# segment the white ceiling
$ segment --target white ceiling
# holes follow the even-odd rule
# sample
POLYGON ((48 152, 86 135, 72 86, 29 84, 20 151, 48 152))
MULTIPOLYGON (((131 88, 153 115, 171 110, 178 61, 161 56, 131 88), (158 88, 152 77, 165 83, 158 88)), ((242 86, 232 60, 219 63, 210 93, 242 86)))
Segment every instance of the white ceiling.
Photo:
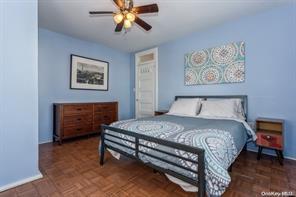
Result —
POLYGON ((132 27, 127 34, 122 33, 120 34, 114 32, 115 25, 111 16, 90 17, 88 11, 94 10, 111 11, 116 11, 116 7, 112 0, 39 0, 39 26, 50 30, 58 32, 85 40, 104 44, 113 48, 128 52, 136 51, 158 45, 165 42, 196 31, 200 31, 225 22, 244 16, 249 15, 287 3, 290 0, 134 0, 135 6, 156 3, 158 4, 160 12, 157 14, 149 14, 143 15, 140 17, 153 26, 152 30, 149 33, 144 31, 136 25, 132 27))

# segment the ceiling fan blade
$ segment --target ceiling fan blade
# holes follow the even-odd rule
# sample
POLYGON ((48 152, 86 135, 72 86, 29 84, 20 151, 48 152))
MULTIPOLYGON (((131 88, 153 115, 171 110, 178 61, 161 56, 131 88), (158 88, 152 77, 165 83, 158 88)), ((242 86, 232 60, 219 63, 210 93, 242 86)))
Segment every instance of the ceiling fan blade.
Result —
POLYGON ((118 24, 117 25, 115 29, 115 32, 121 32, 123 28, 124 22, 124 20, 122 20, 122 22, 118 24))
POLYGON ((125 4, 124 5, 124 0, 113 0, 116 5, 120 8, 124 8, 125 4))
POLYGON ((114 12, 110 11, 90 11, 89 14, 92 15, 105 14, 114 14, 114 12))
POLYGON ((135 22, 136 23, 140 26, 147 31, 148 31, 153 27, 138 17, 136 15, 135 22))
POLYGON ((147 5, 136 7, 133 8, 133 11, 139 14, 148 13, 154 13, 159 11, 158 5, 156 4, 149 4, 151 5, 147 5))

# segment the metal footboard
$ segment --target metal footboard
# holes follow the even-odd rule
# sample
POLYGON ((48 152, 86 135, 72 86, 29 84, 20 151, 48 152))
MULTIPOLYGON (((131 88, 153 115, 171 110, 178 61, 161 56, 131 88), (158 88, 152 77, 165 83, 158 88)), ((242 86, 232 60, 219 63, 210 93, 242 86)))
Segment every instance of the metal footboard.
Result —
POLYGON ((104 165, 104 155, 106 148, 110 149, 135 160, 140 161, 146 165, 156 170, 170 175, 188 183, 197 187, 198 189, 197 196, 201 197, 205 197, 205 169, 204 154, 204 150, 199 148, 161 139, 136 133, 121 129, 105 125, 102 125, 101 139, 100 158, 100 165, 104 165), (139 157, 139 153, 176 167, 187 171, 191 173, 195 173, 197 178, 195 179, 189 177, 174 171, 167 169, 161 167, 150 162, 147 163, 142 161, 139 157), (185 167, 173 162, 157 156, 141 151, 140 147, 143 147, 164 154, 186 161, 188 161, 197 165, 197 171, 185 167), (187 152, 192 153, 198 156, 197 161, 187 158, 162 150, 140 143, 140 140, 142 140, 175 149, 181 150, 187 152), (117 145, 133 150, 135 154, 130 154, 111 145, 105 142, 110 142, 117 145), (124 144, 109 139, 105 137, 108 136, 122 140, 134 144, 134 147, 128 146, 124 144), (116 135, 110 133, 106 133, 106 129, 116 133, 120 133, 135 138, 132 140, 126 139, 116 135))

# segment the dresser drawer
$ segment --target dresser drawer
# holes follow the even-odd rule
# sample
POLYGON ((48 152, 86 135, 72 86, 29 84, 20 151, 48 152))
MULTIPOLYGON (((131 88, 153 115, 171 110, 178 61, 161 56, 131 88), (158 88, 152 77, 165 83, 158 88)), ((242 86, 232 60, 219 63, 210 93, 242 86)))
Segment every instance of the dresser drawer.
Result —
POLYGON ((89 104, 86 104, 82 105, 65 105, 64 108, 64 115, 73 115, 78 114, 91 113, 92 111, 93 105, 89 104))
POLYGON ((98 104, 100 105, 95 105, 94 107, 94 111, 97 112, 113 111, 116 111, 116 105, 112 104, 98 104))
POLYGON ((109 115, 103 115, 105 116, 101 117, 101 119, 94 120, 94 127, 97 128, 97 126, 103 124, 107 124, 107 125, 112 123, 116 121, 117 120, 113 117, 115 116, 109 115))
POLYGON ((103 116, 103 123, 106 124, 110 124, 115 121, 116 121, 114 113, 104 113, 103 116))
POLYGON ((261 132, 257 132, 257 145, 266 147, 271 148, 282 150, 283 148, 283 142, 282 135, 273 134, 261 132))
POLYGON ((64 118, 64 122, 63 126, 65 127, 79 125, 91 124, 93 120, 92 117, 92 115, 73 115, 71 116, 65 116, 64 118))
POLYGON ((90 124, 91 125, 78 126, 68 127, 64 127, 63 135, 64 137, 68 137, 82 134, 91 132, 92 130, 92 125, 90 124))
POLYGON ((94 130, 101 130, 101 125, 103 124, 108 125, 116 121, 114 118, 107 116, 105 116, 103 121, 94 121, 94 130))
POLYGON ((101 129, 101 125, 104 123, 100 122, 95 122, 94 125, 94 130, 96 131, 100 131, 101 129))
POLYGON ((103 113, 95 113, 94 116, 94 122, 101 121, 103 121, 103 113))
POLYGON ((110 122, 113 122, 117 120, 115 112, 109 111, 111 112, 99 113, 95 113, 94 118, 94 122, 102 122, 106 124, 110 124, 110 122))

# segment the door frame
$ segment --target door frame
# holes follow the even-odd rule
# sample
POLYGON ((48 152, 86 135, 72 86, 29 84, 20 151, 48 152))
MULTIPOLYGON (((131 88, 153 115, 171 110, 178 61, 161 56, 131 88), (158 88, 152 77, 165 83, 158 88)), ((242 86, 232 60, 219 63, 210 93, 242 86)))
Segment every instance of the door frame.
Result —
POLYGON ((154 55, 154 61, 148 62, 146 63, 150 63, 154 62, 155 64, 155 96, 154 101, 155 105, 154 107, 154 111, 158 110, 158 48, 156 47, 151 49, 150 49, 143 51, 142 51, 135 53, 135 85, 134 89, 135 107, 135 117, 138 118, 138 114, 137 97, 137 85, 138 81, 137 77, 138 67, 139 57, 148 54, 153 53, 154 55))

